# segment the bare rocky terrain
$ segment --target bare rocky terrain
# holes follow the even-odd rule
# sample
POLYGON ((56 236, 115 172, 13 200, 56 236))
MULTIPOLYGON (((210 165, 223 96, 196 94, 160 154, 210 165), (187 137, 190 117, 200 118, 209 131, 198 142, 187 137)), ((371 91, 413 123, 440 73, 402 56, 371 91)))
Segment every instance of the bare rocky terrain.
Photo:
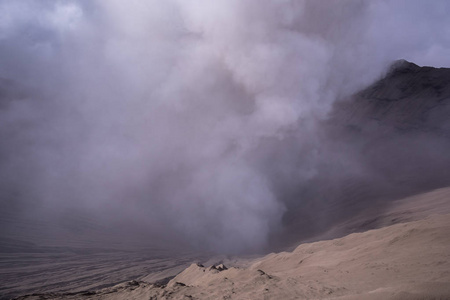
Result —
MULTIPOLYGON (((299 240, 312 240, 345 221, 368 211, 377 214, 383 214, 390 209, 393 201, 450 185, 450 157, 447 152, 450 147, 450 68, 420 67, 413 63, 401 60, 394 63, 379 80, 351 97, 346 97, 336 102, 327 119, 321 122, 318 137, 322 144, 317 153, 321 160, 316 169, 316 175, 293 187, 280 182, 280 198, 285 200, 287 211, 283 219, 285 228, 284 234, 273 239, 281 245, 280 250, 287 245, 295 247, 299 240)), ((361 229, 372 229, 369 225, 361 229)), ((377 225, 375 220, 371 226, 377 225)))
POLYGON ((5 299, 26 295, 18 299, 328 299, 450 299, 450 271, 449 259, 450 207, 450 132, 450 69, 423 67, 402 60, 395 63, 383 78, 352 97, 337 102, 326 120, 321 121, 320 138, 327 142, 321 155, 325 158, 323 164, 318 166, 317 175, 293 188, 274 179, 274 185, 287 210, 283 219, 283 231, 271 236, 270 242, 276 252, 289 251, 251 259, 240 259, 188 253, 184 254, 155 249, 132 251, 118 247, 102 248, 98 236, 107 237, 89 216, 71 223, 69 218, 56 227, 39 220, 17 218, 13 209, 0 210, 0 223, 3 227, 0 238, 0 298, 5 299), (49 229, 57 231, 58 240, 42 240, 38 234, 49 229), (349 157, 358 162, 357 168, 346 165, 349 157), (211 267, 224 262, 227 270, 211 267), (76 228, 70 228, 69 224, 78 224, 76 228))

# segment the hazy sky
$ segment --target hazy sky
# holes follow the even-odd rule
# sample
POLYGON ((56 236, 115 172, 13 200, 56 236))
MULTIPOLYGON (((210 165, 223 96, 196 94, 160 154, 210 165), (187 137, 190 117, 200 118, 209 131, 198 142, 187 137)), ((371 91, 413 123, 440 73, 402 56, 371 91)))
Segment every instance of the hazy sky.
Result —
MULTIPOLYGON (((136 228, 150 239, 171 239, 205 249, 224 251, 255 250, 266 245, 268 236, 282 229, 282 221, 287 205, 279 196, 275 181, 282 180, 286 185, 295 186, 317 175, 317 167, 323 157, 317 155, 322 142, 316 133, 318 120, 324 119, 335 101, 359 90, 380 77, 392 61, 403 58, 421 65, 450 66, 450 1, 355 1, 223 0, 210 1, 190 0, 111 0, 101 1, 1 0, 0 9, 0 207, 24 218, 36 217, 55 221, 68 214, 79 214, 95 220, 107 228, 136 228)), ((352 170, 359 173, 357 164, 352 170)))

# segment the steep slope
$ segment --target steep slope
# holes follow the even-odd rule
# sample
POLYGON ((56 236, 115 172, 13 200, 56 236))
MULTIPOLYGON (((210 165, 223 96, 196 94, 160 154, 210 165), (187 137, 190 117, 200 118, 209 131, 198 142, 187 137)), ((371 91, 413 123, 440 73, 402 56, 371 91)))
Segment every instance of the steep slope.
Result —
POLYGON ((314 138, 320 141, 319 146, 315 151, 319 161, 309 178, 293 187, 280 184, 281 197, 286 197, 287 211, 284 218, 285 235, 280 245, 295 244, 300 240, 310 239, 367 210, 382 212, 390 207, 396 199, 450 185, 450 156, 447 151, 450 147, 450 69, 444 68, 421 67, 406 61, 395 62, 385 76, 372 85, 349 98, 336 102, 327 119, 320 123, 318 133, 314 138))
POLYGON ((334 117, 353 129, 363 131, 375 131, 378 126, 391 127, 404 132, 416 130, 442 136, 450 137, 450 68, 420 67, 413 63, 401 59, 393 64, 386 76, 369 87, 356 94, 352 100, 339 103, 333 113, 334 117))
POLYGON ((170 281, 167 286, 134 281, 98 291, 73 294, 38 295, 25 297, 18 299, 449 299, 450 292, 450 215, 434 215, 423 220, 394 225, 380 229, 349 235, 343 238, 300 245, 294 251, 268 255, 253 262, 249 267, 239 268, 219 266, 205 267, 201 265, 193 264, 170 281))

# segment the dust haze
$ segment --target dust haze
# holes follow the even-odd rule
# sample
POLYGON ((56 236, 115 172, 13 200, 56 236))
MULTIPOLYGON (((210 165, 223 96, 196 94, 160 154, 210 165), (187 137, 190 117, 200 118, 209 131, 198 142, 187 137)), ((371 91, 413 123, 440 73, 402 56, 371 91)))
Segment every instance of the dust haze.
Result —
POLYGON ((197 249, 225 252, 260 251, 320 230, 392 193, 408 193, 412 187, 430 188, 442 174, 435 170, 448 164, 448 140, 416 135, 374 144, 369 151, 340 132, 331 130, 328 121, 335 105, 384 76, 393 61, 404 58, 420 65, 450 66, 449 2, 445 1, 295 1, 284 0, 178 1, 50 1, 5 0, 0 3, 0 196, 2 215, 2 236, 15 236, 41 243, 64 243, 75 240, 107 246, 120 244, 197 249), (358 201, 343 188, 353 184, 360 186, 358 201), (418 170, 426 175, 423 180, 406 176, 418 170))

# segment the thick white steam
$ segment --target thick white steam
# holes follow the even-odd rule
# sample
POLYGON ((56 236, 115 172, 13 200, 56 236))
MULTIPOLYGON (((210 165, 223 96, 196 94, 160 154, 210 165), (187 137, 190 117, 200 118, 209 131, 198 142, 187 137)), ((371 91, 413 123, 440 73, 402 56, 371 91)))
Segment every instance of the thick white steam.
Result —
POLYGON ((7 0, 0 3, 0 74, 5 95, 0 102, 1 165, 1 187, 21 191, 15 200, 24 212, 31 206, 37 213, 50 218, 65 211, 88 214, 105 226, 128 227, 144 232, 148 239, 171 239, 202 248, 223 251, 255 250, 265 246, 269 235, 281 229, 281 221, 286 208, 273 186, 273 179, 281 176, 291 187, 315 175, 319 163, 321 142, 316 133, 317 121, 325 118, 333 102, 354 92, 375 80, 392 60, 403 57, 420 63, 449 64, 448 17, 440 12, 450 9, 447 2, 383 1, 322 1, 254 0, 202 1, 198 0, 146 1, 45 1, 7 0), (275 169, 263 167, 274 155, 286 155, 275 169), (422 12, 429 14, 433 21, 426 24, 422 12), (279 150, 288 146, 296 151, 279 150), (269 170, 288 170, 278 174, 269 170))

